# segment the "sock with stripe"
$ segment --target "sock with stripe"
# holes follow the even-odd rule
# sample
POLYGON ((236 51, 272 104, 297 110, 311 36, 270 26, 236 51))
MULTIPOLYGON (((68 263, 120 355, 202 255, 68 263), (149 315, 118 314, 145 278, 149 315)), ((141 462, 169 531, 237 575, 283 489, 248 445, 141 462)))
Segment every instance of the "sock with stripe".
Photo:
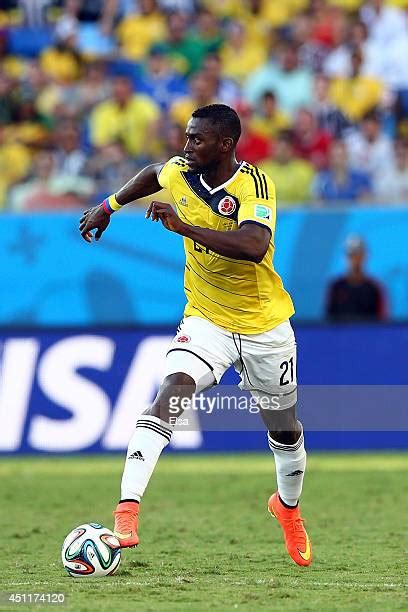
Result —
POLYGON ((306 466, 306 453, 304 445, 303 429, 297 442, 293 445, 285 445, 275 441, 268 431, 268 440, 269 446, 274 455, 279 496, 284 504, 292 507, 297 505, 302 489, 304 474, 306 466))
POLYGON ((172 431, 168 423, 161 420, 157 417, 148 415, 142 415, 137 421, 135 430, 130 440, 121 484, 121 499, 140 501, 142 497, 162 451, 170 442, 172 431))

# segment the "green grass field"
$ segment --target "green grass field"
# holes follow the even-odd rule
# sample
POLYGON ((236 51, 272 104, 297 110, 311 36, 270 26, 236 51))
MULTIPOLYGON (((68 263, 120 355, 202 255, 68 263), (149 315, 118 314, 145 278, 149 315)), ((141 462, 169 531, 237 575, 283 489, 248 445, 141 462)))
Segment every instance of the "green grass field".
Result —
MULTIPOLYGON (((64 592, 68 602, 60 608, 79 611, 166 610, 371 610, 408 610, 406 566, 408 515, 407 475, 408 455, 396 454, 354 455, 310 454, 302 505, 314 549, 314 564, 309 568, 298 568, 286 554, 279 526, 266 511, 266 500, 274 488, 273 461, 271 455, 166 456, 162 458, 143 502, 141 516, 141 546, 124 552, 118 575, 99 579, 74 579, 65 574, 60 559, 60 548, 66 534, 79 523, 96 521, 112 527, 111 511, 116 501, 123 460, 117 457, 0 459, 0 478, 2 493, 1 516, 1 569, 0 590, 4 592, 64 592)), ((1 609, 17 609, 15 605, 1 609)))

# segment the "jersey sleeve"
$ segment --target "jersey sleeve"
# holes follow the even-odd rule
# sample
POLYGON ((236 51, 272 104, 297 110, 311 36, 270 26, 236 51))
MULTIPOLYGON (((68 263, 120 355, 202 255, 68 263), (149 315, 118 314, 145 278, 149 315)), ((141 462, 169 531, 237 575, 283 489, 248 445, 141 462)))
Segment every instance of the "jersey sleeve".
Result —
POLYGON ((275 228, 276 212, 276 203, 275 186, 273 181, 264 173, 253 166, 248 172, 242 189, 238 214, 238 226, 242 226, 246 223, 252 223, 267 227, 272 234, 275 228))
POLYGON ((179 156, 175 156, 170 159, 165 163, 158 176, 158 181, 162 188, 171 190, 171 186, 172 178, 174 178, 179 174, 181 170, 187 170, 188 166, 183 158, 179 156))

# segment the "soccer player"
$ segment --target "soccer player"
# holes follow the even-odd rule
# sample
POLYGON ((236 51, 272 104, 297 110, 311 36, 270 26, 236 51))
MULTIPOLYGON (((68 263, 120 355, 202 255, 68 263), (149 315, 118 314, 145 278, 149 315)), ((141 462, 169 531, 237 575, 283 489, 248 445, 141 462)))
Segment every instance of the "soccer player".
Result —
POLYGON ((241 376, 241 386, 257 398, 268 433, 268 442, 275 459, 278 489, 268 500, 268 510, 281 524, 288 553, 298 565, 308 566, 312 559, 310 541, 303 525, 298 502, 301 493, 306 462, 302 424, 296 418, 296 343, 289 319, 294 312, 292 302, 273 266, 276 209, 275 188, 271 179, 256 167, 236 160, 235 149, 241 133, 240 118, 232 108, 221 104, 213 104, 195 110, 187 125, 184 157, 174 157, 165 163, 148 165, 116 193, 97 206, 85 212, 80 221, 80 232, 86 241, 99 240, 108 226, 112 214, 130 202, 167 188, 171 193, 177 212, 170 203, 152 201, 145 216, 162 223, 167 230, 183 235, 186 256, 185 279, 186 306, 183 320, 166 356, 165 376, 155 400, 137 422, 129 443, 121 485, 121 497, 115 511, 115 532, 123 548, 138 545, 137 527, 140 501, 162 451, 169 443, 172 435, 171 416, 175 398, 179 402, 216 384, 232 363, 241 376))

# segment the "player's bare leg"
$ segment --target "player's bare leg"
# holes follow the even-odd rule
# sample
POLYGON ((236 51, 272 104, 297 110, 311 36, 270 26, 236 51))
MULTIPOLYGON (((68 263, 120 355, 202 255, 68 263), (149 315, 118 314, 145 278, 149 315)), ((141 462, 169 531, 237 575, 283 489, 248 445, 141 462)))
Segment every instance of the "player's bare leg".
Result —
POLYGON ((303 428, 296 416, 296 406, 282 410, 261 410, 262 417, 268 429, 268 440, 270 448, 274 454, 275 459, 278 489, 270 498, 268 502, 268 510, 279 522, 283 531, 287 550, 292 559, 300 566, 309 566, 312 560, 312 554, 310 540, 303 525, 298 502, 302 489, 306 460, 303 436, 303 428))
POLYGON ((190 399, 196 388, 193 379, 185 373, 175 373, 166 377, 161 386, 157 396, 152 405, 137 421, 135 431, 130 439, 121 486, 121 499, 114 512, 115 520, 114 532, 123 548, 136 546, 139 542, 137 531, 138 527, 139 504, 162 451, 170 441, 172 433, 172 429, 169 423, 170 416, 178 416, 182 414, 181 403, 184 398, 190 399))

